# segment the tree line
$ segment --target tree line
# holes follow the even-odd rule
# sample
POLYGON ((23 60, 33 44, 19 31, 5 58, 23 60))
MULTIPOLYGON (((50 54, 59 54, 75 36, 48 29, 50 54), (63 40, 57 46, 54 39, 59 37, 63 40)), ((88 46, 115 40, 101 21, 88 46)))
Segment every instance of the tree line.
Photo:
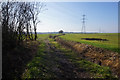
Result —
POLYGON ((36 40, 37 38, 37 34, 36 29, 37 31, 37 25, 40 21, 38 20, 38 16, 41 12, 42 11, 44 10, 45 5, 43 3, 39 2, 11 2, 7 1, 9 2, 1 2, 0 5, 1 6, 0 9, 0 23, 2 27, 2 47, 5 48, 16 47, 14 46, 19 45, 25 40, 36 40))

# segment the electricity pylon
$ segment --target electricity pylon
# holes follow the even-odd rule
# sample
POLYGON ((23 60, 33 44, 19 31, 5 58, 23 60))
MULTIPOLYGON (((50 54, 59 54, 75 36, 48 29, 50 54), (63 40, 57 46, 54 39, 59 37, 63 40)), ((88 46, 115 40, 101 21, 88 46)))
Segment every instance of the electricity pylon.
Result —
POLYGON ((82 28, 81 33, 86 33, 85 27, 86 29, 85 25, 85 21, 86 19, 85 16, 87 15, 82 15, 83 19, 82 17, 82 28))

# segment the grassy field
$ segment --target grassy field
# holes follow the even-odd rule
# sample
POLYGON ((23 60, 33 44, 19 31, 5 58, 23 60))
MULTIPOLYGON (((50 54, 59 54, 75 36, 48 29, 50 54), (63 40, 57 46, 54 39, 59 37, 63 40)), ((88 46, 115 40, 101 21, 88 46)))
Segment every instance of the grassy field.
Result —
POLYGON ((102 48, 110 50, 117 52, 120 52, 120 48, 118 47, 120 44, 118 44, 119 39, 118 36, 119 36, 118 33, 97 33, 95 34, 68 34, 61 36, 60 37, 66 40, 74 41, 87 44, 102 48), (103 41, 89 40, 84 40, 80 38, 97 38, 106 39, 109 41, 103 41))

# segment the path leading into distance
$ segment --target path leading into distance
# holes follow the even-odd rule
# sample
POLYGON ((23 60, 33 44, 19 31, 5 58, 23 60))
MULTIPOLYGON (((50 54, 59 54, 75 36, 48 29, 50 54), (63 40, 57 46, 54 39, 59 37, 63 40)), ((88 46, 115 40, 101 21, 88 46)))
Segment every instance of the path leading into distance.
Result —
POLYGON ((76 56, 74 56, 74 51, 73 53, 72 50, 69 49, 64 47, 64 46, 58 44, 57 42, 52 39, 51 40, 49 39, 45 39, 44 41, 43 39, 43 43, 42 41, 40 45, 39 51, 33 60, 28 64, 24 73, 23 74, 23 78, 33 78, 46 79, 63 80, 72 80, 76 78, 80 79, 81 78, 90 78, 103 77, 103 75, 95 73, 91 73, 90 70, 93 71, 91 70, 96 70, 95 72, 98 70, 96 69, 101 67, 99 66, 91 66, 91 63, 84 60, 76 56), (75 62, 81 62, 81 65, 80 63, 76 64, 75 62), (73 55, 69 55, 69 54, 73 54, 73 55), (83 67, 86 66, 88 67, 83 67))

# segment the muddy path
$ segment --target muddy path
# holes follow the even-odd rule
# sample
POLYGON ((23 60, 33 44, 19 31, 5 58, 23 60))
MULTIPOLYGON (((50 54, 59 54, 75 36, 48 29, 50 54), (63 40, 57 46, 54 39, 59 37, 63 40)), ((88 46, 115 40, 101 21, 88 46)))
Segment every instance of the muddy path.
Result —
POLYGON ((49 55, 50 59, 52 62, 52 64, 58 64, 56 65, 58 66, 54 65, 52 69, 53 73, 57 74, 56 75, 56 78, 60 80, 60 79, 64 79, 63 80, 70 78, 69 79, 73 80, 75 78, 91 78, 92 77, 90 73, 89 75, 89 73, 84 71, 84 69, 81 69, 77 67, 69 61, 67 56, 65 56, 65 52, 64 54, 61 50, 58 49, 53 45, 48 41, 50 40, 45 40, 45 42, 47 46, 46 50, 49 55))

